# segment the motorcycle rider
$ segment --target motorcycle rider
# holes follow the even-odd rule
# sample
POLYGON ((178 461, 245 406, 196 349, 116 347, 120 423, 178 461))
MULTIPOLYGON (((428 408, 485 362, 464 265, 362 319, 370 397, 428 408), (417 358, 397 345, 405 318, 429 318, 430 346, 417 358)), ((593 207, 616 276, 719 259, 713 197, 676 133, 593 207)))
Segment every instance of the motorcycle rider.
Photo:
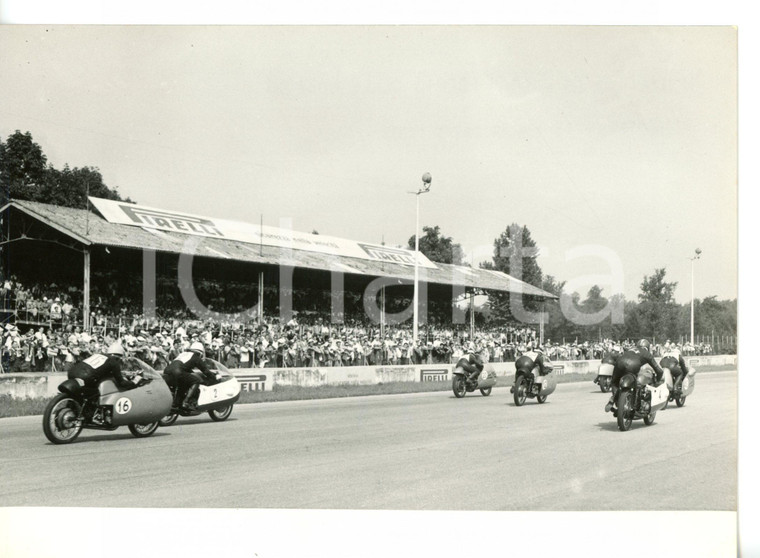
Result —
POLYGON ((520 377, 532 373, 533 369, 539 367, 539 375, 542 376, 549 374, 552 370, 552 364, 548 357, 544 354, 544 350, 542 346, 538 345, 534 348, 530 348, 515 360, 515 366, 516 370, 514 384, 510 391, 513 393, 520 377))
POLYGON ((677 391, 681 387, 683 380, 688 372, 688 368, 680 351, 675 344, 672 344, 668 341, 665 346, 665 352, 662 359, 660 361, 660 366, 669 368, 672 372, 674 383, 674 391, 677 391))
POLYGON ((207 379, 215 379, 216 375, 209 370, 204 361, 205 353, 205 347, 200 341, 194 341, 187 350, 182 352, 171 361, 164 371, 164 377, 169 385, 178 388, 176 401, 183 407, 190 411, 197 410, 197 397, 195 397, 202 379, 199 375, 194 373, 195 368, 200 371, 207 379))
POLYGON ((469 342, 466 347, 467 351, 458 361, 456 366, 463 368, 467 373, 466 378, 467 382, 476 381, 479 375, 482 371, 484 367, 483 361, 480 355, 476 352, 474 342, 469 342))
POLYGON ((79 379, 84 381, 84 389, 85 397, 90 398, 97 397, 99 383, 108 378, 112 378, 119 389, 128 390, 138 387, 142 384, 142 380, 137 384, 125 377, 122 373, 122 360, 125 354, 123 346, 118 341, 111 344, 108 348, 105 355, 100 353, 94 354, 85 359, 73 364, 68 372, 68 379, 79 379))
MULTIPOLYGON (((601 360, 601 364, 610 364, 614 367, 616 363, 617 359, 623 352, 621 346, 616 344, 611 346, 609 350, 605 351, 603 355, 601 360)), ((600 375, 598 373, 596 377, 593 381, 593 383, 598 384, 600 375)))
POLYGON ((620 380, 624 375, 629 374, 637 375, 642 367, 647 364, 654 370, 656 377, 656 381, 655 385, 659 385, 662 381, 663 371, 651 353, 651 343, 646 339, 641 339, 635 348, 623 352, 617 359, 613 373, 611 382, 612 388, 612 395, 609 401, 605 407, 605 411, 608 412, 613 408, 619 386, 620 380))

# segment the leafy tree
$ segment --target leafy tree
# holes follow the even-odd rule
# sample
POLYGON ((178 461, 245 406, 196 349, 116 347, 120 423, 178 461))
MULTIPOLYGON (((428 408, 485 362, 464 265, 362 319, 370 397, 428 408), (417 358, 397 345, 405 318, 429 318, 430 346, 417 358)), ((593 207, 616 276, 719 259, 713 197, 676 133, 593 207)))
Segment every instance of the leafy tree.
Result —
POLYGON ((640 286, 639 303, 631 317, 635 322, 636 328, 631 332, 634 336, 658 339, 662 340, 678 335, 678 323, 679 309, 674 300, 674 293, 678 282, 665 282, 666 268, 659 268, 650 276, 645 276, 640 286))
POLYGON ((0 184, 4 202, 15 199, 28 200, 70 207, 85 208, 87 195, 115 200, 132 201, 128 198, 124 199, 119 195, 117 188, 109 188, 104 182, 99 170, 95 167, 71 168, 66 164, 63 170, 58 170, 47 164, 47 159, 39 145, 34 142, 30 132, 22 133, 17 131, 4 142, 0 142, 0 184))
POLYGON ((493 262, 485 262, 484 268, 497 270, 537 287, 541 287, 543 274, 537 261, 538 251, 536 243, 533 239, 527 226, 520 226, 513 222, 494 242, 494 249, 493 262))
POLYGON ((34 196, 45 181, 47 166, 47 160, 39 145, 34 142, 29 131, 24 134, 17 130, 14 134, 10 135, 5 143, 0 140, 0 183, 2 187, 3 205, 9 199, 29 199, 29 195, 34 196))
MULTIPOLYGON (((447 264, 462 265, 463 252, 460 244, 454 243, 451 237, 447 237, 441 234, 439 226, 431 227, 423 226, 424 235, 419 237, 419 248, 422 253, 432 261, 447 264)), ((414 235, 409 238, 408 245, 411 249, 415 249, 415 237, 414 235)))
POLYGON ((663 304, 671 304, 674 300, 673 295, 678 282, 669 283, 665 281, 666 272, 665 268, 660 268, 655 270, 653 276, 645 276, 640 286, 642 292, 638 295, 639 301, 644 302, 648 301, 663 304))
MULTIPOLYGON (((513 222, 494 242, 494 254, 492 260, 480 263, 481 268, 501 271, 514 278, 540 288, 542 287, 543 274, 537 262, 538 250, 536 245, 527 226, 520 226, 513 222)), ((512 305, 520 306, 529 312, 535 313, 541 308, 541 302, 532 296, 520 296, 521 300, 513 300, 513 296, 509 293, 497 292, 490 295, 494 318, 500 321, 513 321, 520 316, 514 316, 512 305)))

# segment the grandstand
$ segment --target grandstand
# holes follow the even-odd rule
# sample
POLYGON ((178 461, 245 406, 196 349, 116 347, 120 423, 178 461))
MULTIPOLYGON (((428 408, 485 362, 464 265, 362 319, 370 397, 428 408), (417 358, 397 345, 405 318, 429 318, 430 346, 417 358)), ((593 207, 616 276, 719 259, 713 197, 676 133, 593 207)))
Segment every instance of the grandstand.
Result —
MULTIPOLYGON (((277 313, 286 321, 291 313, 333 308, 333 320, 362 310, 358 295, 373 285, 382 285, 379 305, 393 300, 397 306, 411 300, 414 277, 414 252, 387 246, 260 225, 218 219, 91 197, 89 211, 15 199, 0 209, 3 237, 1 241, 3 277, 15 276, 29 281, 81 285, 82 326, 88 329, 94 299, 103 301, 109 293, 138 304, 148 315, 168 304, 188 304, 188 291, 203 305, 219 312, 241 312, 255 307, 259 317, 265 312, 277 313), (192 270, 193 290, 183 283, 183 270, 192 270), (208 282, 214 289, 198 288, 208 282)), ((554 295, 497 271, 430 262, 422 253, 417 254, 422 296, 421 323, 425 321, 427 307, 452 310, 454 300, 463 296, 494 291, 517 293, 536 300, 556 299, 554 295)), ((3 321, 16 319, 10 311, 3 321)))

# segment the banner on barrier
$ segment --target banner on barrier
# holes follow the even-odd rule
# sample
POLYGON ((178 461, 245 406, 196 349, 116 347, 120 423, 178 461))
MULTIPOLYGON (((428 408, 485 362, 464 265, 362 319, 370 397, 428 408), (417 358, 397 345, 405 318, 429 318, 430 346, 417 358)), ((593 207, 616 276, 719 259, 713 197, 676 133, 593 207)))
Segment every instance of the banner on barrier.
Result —
POLYGON ((247 373, 245 374, 234 374, 236 378, 241 385, 241 391, 247 391, 251 392, 256 391, 272 390, 271 382, 268 386, 267 378, 268 379, 266 374, 253 374, 247 373))
POLYGON ((420 370, 420 382, 444 382, 449 380, 449 368, 424 369, 424 368, 420 370))

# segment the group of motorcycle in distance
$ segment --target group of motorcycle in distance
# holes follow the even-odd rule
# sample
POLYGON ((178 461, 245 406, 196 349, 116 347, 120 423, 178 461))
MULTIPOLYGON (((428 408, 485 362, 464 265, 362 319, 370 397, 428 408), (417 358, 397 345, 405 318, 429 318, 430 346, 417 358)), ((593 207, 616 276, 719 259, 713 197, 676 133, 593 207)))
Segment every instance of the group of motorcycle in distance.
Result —
MULTIPOLYGON (((103 380, 98 387, 98 397, 85 397, 79 382, 73 379, 66 380, 58 386, 59 394, 48 403, 43 414, 43 432, 53 444, 65 444, 74 441, 84 428, 111 431, 125 425, 135 437, 151 436, 160 426, 170 426, 181 416, 196 416, 207 412, 213 421, 224 421, 231 415, 234 405, 240 397, 240 384, 232 373, 222 364, 206 357, 206 366, 215 373, 216 379, 210 380, 202 377, 196 410, 187 410, 178 403, 177 387, 170 387, 161 374, 140 359, 133 357, 128 362, 135 370, 131 377, 138 387, 123 391, 110 379, 103 380)), ((653 423, 657 412, 673 401, 680 408, 694 389, 695 369, 689 368, 681 384, 674 384, 672 371, 663 366, 663 383, 655 385, 653 369, 644 365, 637 375, 627 374, 621 378, 612 411, 622 432, 630 429, 633 420, 642 419, 647 426, 653 423)), ((536 368, 532 372, 520 375, 512 390, 515 406, 522 406, 529 397, 543 404, 556 389, 557 381, 553 371, 541 376, 536 368)), ((476 379, 470 379, 464 369, 457 366, 453 372, 452 388, 456 398, 462 398, 469 392, 480 391, 483 396, 489 396, 496 382, 496 373, 491 365, 486 365, 476 379)), ((610 391, 614 365, 601 363, 595 382, 604 393, 610 391)))
MULTIPOLYGON (((626 374, 621 378, 611 411, 615 417, 620 431, 629 431, 633 421, 642 419, 647 426, 653 424, 657 411, 666 408, 669 403, 674 401, 679 408, 685 404, 686 398, 694 391, 696 369, 689 367, 680 383, 674 382, 673 373, 669 367, 661 365, 663 372, 662 383, 656 384, 654 370, 645 364, 637 374, 626 374)), ((541 376, 536 366, 530 373, 520 375, 511 390, 515 405, 522 406, 528 398, 535 399, 540 403, 544 403, 549 395, 555 391, 557 382, 553 372, 541 376)), ((452 388, 455 398, 463 398, 467 393, 479 390, 483 396, 489 396, 496 381, 496 374, 492 366, 486 364, 483 370, 477 378, 471 379, 463 368, 458 367, 453 371, 452 388)), ((603 363, 599 366, 597 378, 593 382, 598 384, 604 394, 612 389, 613 364, 603 363)))

